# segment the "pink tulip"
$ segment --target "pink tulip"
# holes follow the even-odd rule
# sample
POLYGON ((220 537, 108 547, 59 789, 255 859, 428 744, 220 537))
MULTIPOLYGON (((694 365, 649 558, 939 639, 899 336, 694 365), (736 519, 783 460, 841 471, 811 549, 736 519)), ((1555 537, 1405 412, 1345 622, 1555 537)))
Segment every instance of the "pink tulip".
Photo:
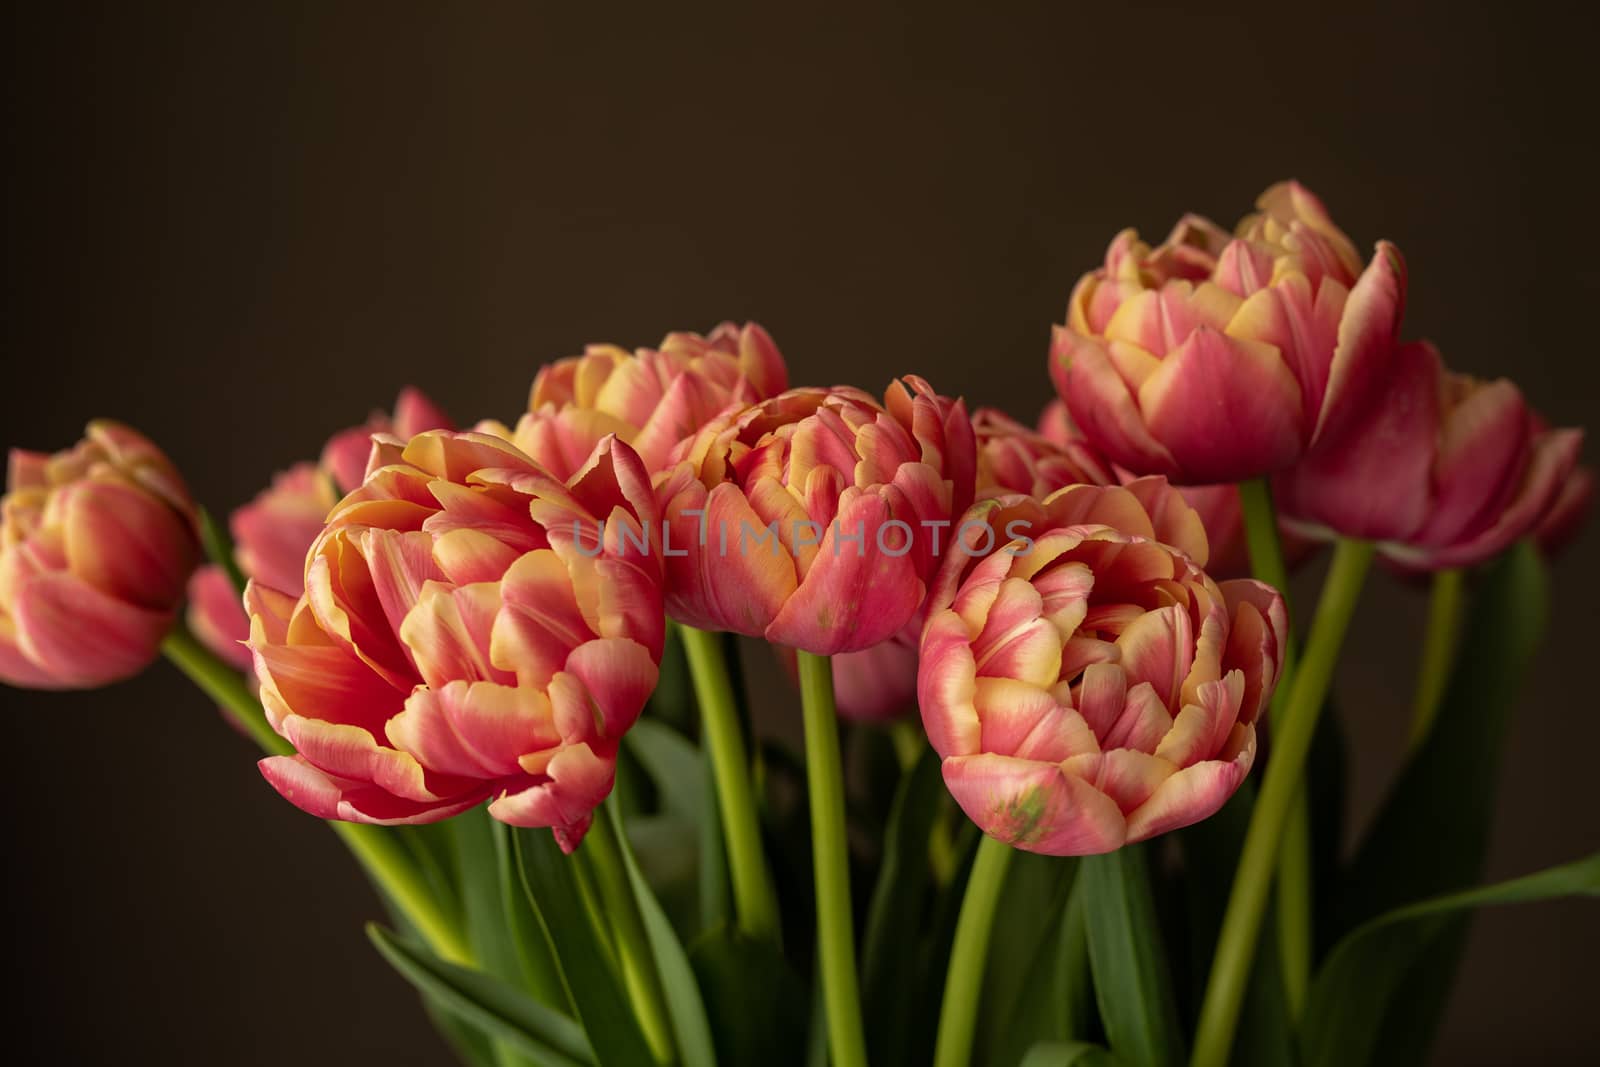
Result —
POLYGON ((995 550, 981 558, 947 555, 930 598, 930 616, 920 644, 919 699, 927 735, 943 761, 944 781, 961 807, 986 834, 1025 850, 1055 855, 1095 855, 1199 821, 1218 810, 1248 773, 1256 749, 1255 719, 1266 706, 1278 675, 1287 627, 1283 601, 1272 588, 1253 581, 1215 582, 1201 570, 1205 544, 1198 517, 1158 478, 1123 487, 1070 486, 1042 502, 1018 496, 978 503, 967 516, 997 533, 995 550), (1021 520, 1026 537, 1004 537, 1021 520))
POLYGON ((1390 372, 1374 382, 1364 398, 1329 421, 1315 449, 1274 484, 1279 508, 1306 536, 1345 536, 1376 541, 1382 554, 1404 569, 1421 570, 1468 567, 1492 558, 1519 538, 1534 532, 1556 503, 1575 466, 1583 437, 1579 429, 1549 430, 1526 405, 1518 388, 1506 379, 1484 382, 1446 370, 1435 348, 1424 342, 1399 347, 1390 372))
POLYGON ((423 393, 414 387, 406 387, 400 392, 392 417, 379 413, 372 414, 366 423, 335 434, 325 446, 320 461, 320 467, 332 477, 338 493, 348 493, 362 484, 372 446, 372 435, 378 433, 391 434, 405 441, 428 430, 456 428, 450 418, 423 393))
MULTIPOLYGON (((1178 491, 1199 516, 1206 531, 1210 558, 1206 566, 1208 573, 1218 578, 1247 577, 1251 571, 1238 486, 1233 484, 1178 487, 1178 491)), ((1058 399, 1049 403, 1039 418, 1039 432, 1050 441, 1063 446, 1089 447, 1071 417, 1064 402, 1058 399)), ((1305 559, 1309 545, 1302 539, 1289 537, 1286 531, 1280 531, 1284 537, 1286 550, 1292 562, 1305 559)), ((1112 465, 1115 481, 1126 484, 1136 477, 1124 468, 1112 465)))
POLYGON ((1042 497, 1071 484, 1116 484, 1117 478, 1108 461, 1078 434, 1056 438, 1030 429, 994 408, 980 408, 971 416, 978 447, 977 472, 977 498, 1017 493, 1042 497))
POLYGON ((115 422, 90 422, 84 439, 71 449, 51 455, 15 450, 10 453, 7 491, 0 505, 0 682, 31 688, 94 688, 135 675, 153 661, 174 621, 187 581, 199 557, 195 509, 185 484, 166 456, 142 435, 115 422))
POLYGON ((633 446, 652 473, 662 468, 679 442, 693 435, 731 404, 746 405, 774 397, 788 387, 787 369, 776 345, 760 325, 722 322, 707 336, 687 332, 669 333, 657 349, 640 349, 633 353, 612 345, 590 345, 582 356, 566 358, 544 367, 534 380, 528 411, 512 433, 497 430, 551 471, 563 475, 582 463, 601 436, 612 433, 633 446))
POLYGON ((950 541, 952 520, 973 498, 975 447, 972 427, 963 402, 942 398, 921 378, 909 377, 891 385, 882 405, 857 388, 796 389, 750 407, 726 411, 679 448, 674 466, 656 475, 656 487, 670 539, 666 555, 668 613, 688 626, 741 633, 821 655, 864 650, 901 632, 920 609, 942 547, 950 541))
POLYGON ((299 754, 262 760, 262 773, 287 799, 318 817, 384 824, 434 822, 488 800, 490 815, 515 826, 550 826, 564 850, 575 848, 613 782, 617 745, 655 686, 664 633, 659 548, 646 539, 659 525, 647 474, 633 449, 609 437, 571 479, 558 480, 508 443, 490 435, 433 431, 409 440, 378 436, 368 479, 336 507, 307 558, 305 592, 297 598, 253 580, 247 591, 251 647, 269 721, 299 754))
POLYGON ((1547 558, 1559 555, 1574 540, 1587 521, 1593 502, 1596 481, 1594 470, 1587 466, 1579 465, 1574 467, 1557 496, 1533 532, 1540 549, 1547 558))
MULTIPOLYGON (((399 394, 393 418, 376 413, 363 425, 336 433, 326 444, 319 463, 302 462, 275 476, 270 486, 232 514, 229 524, 239 571, 279 591, 298 596, 304 589, 303 572, 307 551, 322 529, 327 515, 342 494, 360 485, 373 449, 373 433, 387 433, 406 439, 428 430, 454 428, 448 417, 417 388, 407 387, 399 394)), ((209 649, 248 672, 251 660, 247 650, 239 644, 248 634, 248 620, 240 601, 220 567, 208 564, 199 568, 191 579, 187 620, 191 630, 209 649)))
POLYGON ((1233 237, 1196 215, 1183 219, 1164 243, 1153 250, 1127 229, 1112 242, 1102 267, 1082 277, 1071 296, 1066 324, 1055 329, 1050 366, 1058 390, 1090 441, 1116 463, 1138 474, 1163 474, 1184 485, 1237 482, 1287 468, 1311 445, 1325 419, 1389 359, 1402 309, 1405 279, 1399 252, 1384 242, 1364 270, 1353 247, 1311 193, 1293 182, 1268 188, 1233 237))

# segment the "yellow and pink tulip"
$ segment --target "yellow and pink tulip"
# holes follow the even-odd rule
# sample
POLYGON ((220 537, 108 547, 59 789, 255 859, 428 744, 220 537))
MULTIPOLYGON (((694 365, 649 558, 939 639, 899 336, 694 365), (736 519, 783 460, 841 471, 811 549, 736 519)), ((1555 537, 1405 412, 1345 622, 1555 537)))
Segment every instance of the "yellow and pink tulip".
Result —
POLYGON ((1151 248, 1126 229, 1113 240, 1102 267, 1083 276, 1071 295, 1066 323, 1055 330, 1049 364, 1058 390, 1089 441, 1119 465, 1141 475, 1164 474, 1177 484, 1200 485, 1241 481, 1277 472, 1295 462, 1315 440, 1328 416, 1384 366, 1396 339, 1406 285, 1399 251, 1383 242, 1364 268, 1353 246, 1311 192, 1292 182, 1268 188, 1233 237, 1203 218, 1186 216, 1162 245, 1151 248))
POLYGON ((32 688, 92 688, 131 677, 153 662, 171 626, 200 553, 194 504, 177 470, 155 445, 127 426, 103 420, 89 424, 85 438, 72 448, 52 455, 16 450, 10 453, 6 494, 0 504, 0 682, 32 688))
POLYGON ((995 548, 986 556, 951 553, 939 573, 921 643, 919 701, 926 734, 942 759, 946 786, 969 817, 989 836, 1028 851, 1057 855, 1099 854, 1202 820, 1219 809, 1247 774, 1256 753, 1256 723, 1278 679, 1286 635, 1285 605, 1276 590, 1248 579, 1217 584, 1205 574, 1206 544, 1199 517, 1160 479, 1143 479, 1126 487, 1072 486, 1042 501, 1016 495, 978 503, 967 518, 988 526, 995 548))
POLYGON ((261 761, 262 773, 287 799, 318 817, 385 824, 431 822, 488 801, 491 816, 517 826, 550 826, 564 850, 575 848, 613 782, 617 746, 655 686, 664 633, 659 550, 639 548, 658 521, 648 475, 631 447, 607 437, 571 479, 559 480, 507 442, 491 435, 432 431, 408 441, 378 436, 366 482, 337 505, 306 559, 304 592, 298 597, 253 580, 247 591, 251 648, 269 722, 298 752, 261 761))
POLYGON ((670 542, 665 554, 668 614, 686 625, 763 637, 774 643, 820 655, 862 651, 896 635, 917 615, 954 521, 973 499, 976 458, 972 426, 963 402, 941 397, 921 378, 908 377, 891 385, 882 403, 851 387, 793 390, 748 408, 725 411, 679 448, 676 465, 657 475, 656 486, 670 542))

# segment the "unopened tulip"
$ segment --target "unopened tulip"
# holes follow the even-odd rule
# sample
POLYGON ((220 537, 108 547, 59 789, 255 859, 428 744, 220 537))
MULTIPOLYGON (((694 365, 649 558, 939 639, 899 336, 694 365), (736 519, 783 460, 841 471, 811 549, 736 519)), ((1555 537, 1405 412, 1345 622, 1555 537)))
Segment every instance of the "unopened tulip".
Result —
POLYGON ((611 433, 633 446, 652 473, 666 465, 674 448, 731 404, 743 406, 776 396, 788 387, 788 373, 780 351, 759 324, 723 322, 707 336, 687 332, 669 333, 657 349, 640 349, 632 353, 613 345, 590 345, 582 356, 565 358, 543 368, 536 377, 529 400, 529 412, 512 432, 499 431, 549 470, 564 476, 584 461, 599 438, 611 433))
POLYGON ((1394 344, 1403 302, 1405 275, 1398 250, 1382 242, 1366 268, 1315 197, 1293 182, 1269 188, 1233 237, 1194 215, 1183 220, 1163 244, 1152 250, 1129 229, 1113 240, 1102 267, 1082 277, 1071 296, 1066 323, 1055 330, 1050 365, 1058 389, 1089 441, 1115 462, 1137 474, 1164 474, 1177 483, 1195 485, 1235 482, 1273 473, 1292 464, 1314 440, 1325 418, 1385 363, 1394 344))
POLYGON ((189 577, 199 557, 195 509, 183 480, 164 454, 140 434, 115 422, 95 421, 75 448, 51 455, 15 450, 10 455, 7 492, 0 504, 0 682, 32 688, 93 688, 136 675, 158 655, 161 641, 172 626, 189 577))
POLYGON ((1581 430, 1550 430, 1527 406, 1518 388, 1506 379, 1486 382, 1448 371, 1430 343, 1403 344, 1396 352, 1390 372, 1374 383, 1363 402, 1351 406, 1330 422, 1314 450, 1275 482, 1276 498, 1282 514, 1309 536, 1343 536, 1376 541, 1381 554, 1406 570, 1432 570, 1473 566, 1498 554, 1516 540, 1535 531, 1556 504, 1573 471, 1582 442, 1581 430))
POLYGON ((763 637, 774 643, 822 655, 864 650, 899 633, 919 611, 943 547, 951 542, 951 525, 973 498, 975 449, 972 427, 963 402, 942 398, 921 378, 908 377, 891 385, 882 405, 857 388, 796 389, 751 407, 726 411, 678 449, 677 464, 656 476, 657 491, 671 542, 666 548, 668 614, 687 625, 763 637))
POLYGON ((944 781, 961 807, 986 834, 1025 850, 1054 855, 1095 855, 1193 823, 1214 813, 1238 787, 1255 757, 1257 720, 1278 678, 1286 629, 1283 601, 1272 588, 1251 580, 1216 583, 1203 572, 1204 540, 1197 516, 1157 478, 1125 487, 1072 486, 1041 502, 1018 496, 977 503, 966 519, 986 526, 989 555, 949 554, 930 598, 930 615, 920 643, 919 698, 926 734, 943 761, 944 781))
POLYGON ((1557 496, 1534 531, 1534 536, 1541 551, 1548 557, 1556 556, 1574 540, 1587 521, 1593 502, 1596 480, 1594 470, 1587 466, 1579 465, 1574 467, 1557 496))
MULTIPOLYGON (((427 430, 454 428, 448 417, 419 390, 409 386, 401 391, 392 417, 375 413, 365 424, 336 433, 325 445, 319 463, 302 462, 275 476, 270 486, 231 515, 229 525, 240 573, 280 591, 298 596, 304 589, 303 572, 307 551, 323 528, 326 516, 342 494, 360 485, 373 449, 372 434, 385 433, 405 440, 427 430)), ((209 649, 248 672, 251 660, 240 643, 248 633, 248 621, 239 598, 221 568, 210 564, 198 568, 190 582, 187 621, 192 631, 209 649)))
POLYGON ((269 723, 298 750, 295 756, 264 759, 262 773, 287 799, 318 817, 385 824, 431 822, 488 800, 491 816, 516 826, 550 826, 564 850, 575 848, 613 782, 617 747, 655 685, 664 632, 656 510, 646 471, 631 448, 609 437, 571 479, 558 480, 503 440, 483 434, 434 431, 405 442, 379 436, 366 482, 336 507, 307 559, 305 592, 297 598, 253 580, 247 591, 251 649, 269 723))

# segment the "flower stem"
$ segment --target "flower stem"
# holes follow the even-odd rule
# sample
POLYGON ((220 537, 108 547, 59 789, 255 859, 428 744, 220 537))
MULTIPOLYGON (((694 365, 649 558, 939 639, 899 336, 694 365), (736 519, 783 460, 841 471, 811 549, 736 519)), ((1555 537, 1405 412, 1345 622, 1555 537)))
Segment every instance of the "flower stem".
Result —
POLYGON ((980 844, 965 891, 952 946, 938 1025, 934 1067, 962 1067, 969 1063, 989 943, 997 906, 1014 848, 993 838, 985 837, 980 844))
POLYGON ((330 820, 326 823, 343 842, 381 893, 427 943, 441 959, 464 966, 475 966, 475 958, 456 922, 442 912, 437 898, 391 831, 386 827, 330 820))
MULTIPOLYGON (((1277 932, 1285 996, 1291 1019, 1298 1019, 1309 987, 1313 951, 1311 853, 1309 800, 1303 780, 1294 795, 1278 853, 1276 887, 1277 932)), ((1289 604, 1289 579, 1269 483, 1264 477, 1240 484, 1239 491, 1252 570, 1256 578, 1275 587, 1289 604)), ((1298 649, 1291 629, 1283 655, 1282 670, 1270 708, 1270 721, 1280 723, 1292 685, 1298 649)))
POLYGON ((265 751, 274 755, 291 754, 293 750, 289 743, 274 732, 267 722, 262 708, 243 677, 233 668, 199 642, 183 623, 179 622, 162 642, 162 650, 166 657, 207 695, 218 703, 233 722, 265 751))
POLYGON ((817 909, 817 940, 833 1067, 865 1067, 866 1057, 858 989, 849 872, 844 785, 830 659, 801 651, 797 653, 802 700, 817 909))
POLYGON ((1336 547, 1302 658, 1295 673, 1287 703, 1275 724, 1274 744, 1248 828, 1219 936, 1197 1029, 1191 1067, 1224 1067, 1229 1056, 1281 837, 1302 778, 1305 763, 1333 670, 1373 555, 1373 546, 1365 541, 1341 540, 1336 547))
POLYGON ((1465 581, 1463 570, 1449 569, 1435 573, 1432 580, 1428 619, 1420 661, 1409 740, 1411 751, 1419 748, 1430 732, 1453 666, 1463 606, 1465 581))
POLYGON ((671 1063, 674 1057, 671 1029, 659 972, 627 872, 620 842, 621 828, 609 803, 602 803, 581 849, 594 874, 601 907, 600 916, 611 928, 624 983, 645 1035, 658 1063, 671 1063))
MULTIPOLYGON (((455 922, 445 915, 412 861, 389 832, 375 826, 332 821, 328 822, 382 893, 440 957, 454 963, 471 963, 472 955, 455 922)), ((292 754, 293 748, 270 728, 261 706, 240 674, 199 642, 181 622, 163 640, 162 649, 167 658, 197 686, 219 704, 240 729, 270 755, 292 754)))
POLYGON ((680 630, 701 715, 704 740, 711 759, 740 932, 756 940, 776 943, 780 937, 777 902, 772 878, 766 862, 744 741, 720 636, 685 626, 680 630))

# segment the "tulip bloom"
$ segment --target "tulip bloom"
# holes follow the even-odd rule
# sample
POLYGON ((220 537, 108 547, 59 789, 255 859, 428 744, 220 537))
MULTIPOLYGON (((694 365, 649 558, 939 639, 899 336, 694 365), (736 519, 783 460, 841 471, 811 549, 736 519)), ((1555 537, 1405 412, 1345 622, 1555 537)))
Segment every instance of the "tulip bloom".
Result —
MULTIPOLYGON (((449 418, 419 390, 407 386, 399 395, 393 417, 375 413, 364 425, 337 432, 325 445, 319 463, 302 462, 275 476, 270 486, 231 515, 229 524, 238 567, 243 574, 277 590, 297 596, 304 590, 303 572, 307 551, 323 529, 326 517, 341 495, 361 485, 372 449, 373 433, 389 433, 404 440, 428 430, 455 428, 449 418)), ((220 567, 208 564, 198 568, 190 582, 187 620, 191 629, 206 646, 242 670, 249 671, 252 658, 241 643, 248 635, 248 620, 236 591, 220 567)))
POLYGON ((609 437, 571 480, 559 481, 506 442, 489 435, 435 431, 404 441, 379 436, 367 481, 335 508, 306 561, 304 593, 297 598, 253 580, 247 591, 251 649, 269 723, 298 750, 295 756, 263 759, 262 773, 289 801, 321 818, 388 824, 434 822, 488 800, 490 815, 515 826, 550 826, 564 850, 575 848, 613 782, 617 746, 655 686, 664 630, 659 556, 641 546, 658 523, 647 474, 633 450, 609 437))
POLYGON ((670 333, 657 349, 640 349, 633 353, 612 345, 590 345, 582 356, 565 358, 542 368, 532 386, 528 412, 513 431, 495 430, 552 472, 564 476, 582 464, 601 437, 611 433, 633 446, 652 473, 666 465, 674 448, 730 405, 743 406, 773 397, 788 388, 788 372, 778 348, 761 325, 722 322, 707 336, 686 332, 670 333))
POLYGON ((1042 497, 1071 484, 1110 485, 1118 480, 1108 461, 1080 435, 1063 435, 1057 438, 1032 430, 994 408, 981 408, 974 413, 972 419, 978 449, 977 472, 977 495, 979 499, 1015 493, 1042 497))
POLYGON ((1350 240, 1334 226, 1318 199, 1295 183, 1269 188, 1257 202, 1261 212, 1244 220, 1233 238, 1198 216, 1183 219, 1163 245, 1151 250, 1129 229, 1116 236, 1101 268, 1082 277, 1071 296, 1066 324, 1055 329, 1050 368, 1058 390, 1090 442, 1118 464, 1138 474, 1164 474, 1180 485, 1236 482, 1276 472, 1293 463, 1310 446, 1328 415, 1384 365, 1393 346, 1403 304, 1404 272, 1398 250, 1382 242, 1364 270, 1350 240))
POLYGON ((1161 481, 1146 479, 1127 487, 1072 486, 1041 502, 1016 496, 980 503, 968 515, 998 534, 1025 520, 1025 537, 995 537, 996 550, 979 560, 951 553, 938 577, 921 643, 919 700, 928 737, 942 759, 945 783, 961 807, 986 834, 1025 850, 1054 855, 1100 854, 1199 821, 1218 810, 1248 773, 1256 750, 1255 722, 1277 681, 1287 629, 1283 601, 1270 586, 1247 580, 1217 584, 1201 570, 1206 548, 1198 517, 1161 481))
POLYGON ((1554 501, 1533 532, 1541 552, 1547 557, 1554 557, 1565 549, 1576 537, 1588 518, 1593 502, 1596 481, 1594 469, 1580 465, 1574 467, 1554 501))
POLYGON ((413 387, 405 387, 399 395, 392 417, 379 413, 372 414, 366 423, 337 433, 326 444, 320 458, 320 467, 332 477, 337 492, 341 494, 351 492, 362 484, 372 449, 372 436, 379 433, 392 435, 404 441, 428 430, 456 428, 450 418, 421 391, 413 387))
POLYGON ((91 423, 81 443, 54 456, 14 449, 10 455, 6 496, 0 503, 0 682, 31 688, 94 688, 135 675, 153 661, 172 622, 200 553, 194 505, 176 469, 157 447, 130 428, 104 420, 91 423))
POLYGON ((1533 533, 1554 507, 1576 464, 1583 433, 1575 429, 1550 430, 1526 404, 1518 388, 1506 379, 1485 382, 1448 371, 1430 343, 1403 344, 1396 352, 1391 372, 1375 383, 1364 399, 1331 421, 1314 451, 1274 483, 1280 512, 1308 536, 1345 536, 1376 541, 1381 554, 1406 570, 1428 570, 1468 567, 1492 558, 1520 538, 1533 533))
POLYGON ((670 541, 666 548, 668 614, 687 625, 763 637, 774 643, 822 655, 867 649, 901 631, 919 611, 953 521, 972 500, 976 464, 973 430, 963 402, 940 397, 920 378, 908 377, 890 386, 882 405, 857 388, 796 389, 742 410, 730 408, 678 449, 677 465, 657 475, 655 483, 670 541))

